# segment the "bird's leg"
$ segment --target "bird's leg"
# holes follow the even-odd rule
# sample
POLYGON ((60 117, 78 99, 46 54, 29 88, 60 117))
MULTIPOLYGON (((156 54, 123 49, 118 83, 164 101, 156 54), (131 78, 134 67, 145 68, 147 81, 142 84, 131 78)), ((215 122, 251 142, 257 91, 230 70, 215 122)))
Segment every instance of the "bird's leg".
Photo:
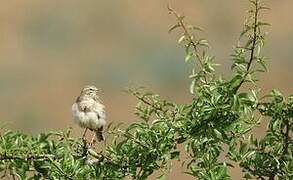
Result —
POLYGON ((87 145, 86 134, 88 128, 85 128, 82 138, 83 148, 83 155, 87 155, 88 143, 87 145))
POLYGON ((86 135, 86 131, 87 133, 88 128, 85 128, 82 138, 83 141, 86 141, 86 136, 85 138, 86 135))
POLYGON ((93 134, 92 139, 90 143, 90 146, 93 146, 96 142, 96 133, 94 133, 94 136, 93 134))

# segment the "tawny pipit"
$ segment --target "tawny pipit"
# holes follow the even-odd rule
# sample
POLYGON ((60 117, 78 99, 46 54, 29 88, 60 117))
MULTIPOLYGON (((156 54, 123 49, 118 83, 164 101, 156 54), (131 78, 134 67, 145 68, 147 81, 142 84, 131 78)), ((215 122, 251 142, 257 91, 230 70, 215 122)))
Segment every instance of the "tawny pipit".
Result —
POLYGON ((106 122, 105 108, 96 92, 100 91, 95 86, 89 85, 91 86, 85 86, 82 90, 80 94, 77 98, 75 103, 72 106, 72 112, 74 121, 81 127, 86 129, 85 130, 83 136, 84 140, 87 129, 89 129, 95 132, 98 141, 102 141, 106 139, 105 138, 103 134, 103 127, 105 126, 106 122))

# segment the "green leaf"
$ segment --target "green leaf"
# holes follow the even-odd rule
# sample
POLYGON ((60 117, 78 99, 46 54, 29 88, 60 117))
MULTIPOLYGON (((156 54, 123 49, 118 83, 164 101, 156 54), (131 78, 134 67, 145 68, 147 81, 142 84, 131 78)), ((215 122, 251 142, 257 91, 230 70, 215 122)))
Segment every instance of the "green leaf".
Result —
POLYGON ((205 39, 200 39, 199 41, 198 39, 198 44, 202 46, 209 47, 209 44, 207 40, 205 39))
POLYGON ((263 58, 258 58, 257 62, 260 66, 261 64, 261 67, 265 70, 263 71, 267 71, 266 63, 263 58))
POLYGON ((167 175, 164 174, 160 175, 160 176, 155 179, 157 180, 166 180, 166 176, 167 175))
POLYGON ((258 22, 257 26, 271 26, 271 24, 270 23, 262 22, 258 22))
POLYGON ((217 138, 222 139, 223 137, 222 133, 216 129, 213 130, 217 137, 217 138))
POLYGON ((194 53, 188 52, 186 56, 185 57, 185 62, 188 62, 191 58, 193 54, 194 53))
POLYGON ((234 77, 229 83, 230 88, 228 89, 233 90, 234 90, 234 88, 238 87, 240 84, 243 78, 242 76, 238 75, 234 76, 234 77))
POLYGON ((170 33, 177 28, 181 27, 180 26, 179 22, 178 24, 176 24, 169 29, 168 32, 169 33, 170 33))
POLYGON ((195 31, 195 30, 199 31, 203 31, 203 29, 202 28, 190 25, 187 26, 189 30, 195 31))
POLYGON ((253 177, 248 173, 247 172, 244 176, 245 179, 253 179, 253 177))
POLYGON ((171 157, 171 159, 179 159, 180 151, 174 151, 170 153, 171 157))
POLYGON ((277 120, 275 120, 272 125, 272 129, 273 131, 277 131, 279 128, 278 129, 279 123, 279 121, 277 120))
POLYGON ((271 97, 278 97, 283 95, 278 91, 279 90, 274 89, 268 93, 268 96, 271 97))
POLYGON ((178 39, 178 43, 180 44, 184 41, 186 37, 184 35, 182 36, 178 39))
POLYGON ((190 93, 193 94, 194 94, 194 93, 196 82, 195 78, 194 80, 192 80, 190 87, 190 93))
POLYGON ((251 30, 253 27, 251 26, 246 26, 244 30, 241 32, 240 37, 241 39, 246 33, 247 35, 247 32, 251 30))
POLYGON ((233 102, 232 107, 234 111, 239 111, 240 106, 240 102, 238 96, 234 95, 233 96, 233 102))
POLYGON ((243 155, 247 152, 247 144, 242 142, 240 142, 240 145, 239 152, 242 156, 243 155))

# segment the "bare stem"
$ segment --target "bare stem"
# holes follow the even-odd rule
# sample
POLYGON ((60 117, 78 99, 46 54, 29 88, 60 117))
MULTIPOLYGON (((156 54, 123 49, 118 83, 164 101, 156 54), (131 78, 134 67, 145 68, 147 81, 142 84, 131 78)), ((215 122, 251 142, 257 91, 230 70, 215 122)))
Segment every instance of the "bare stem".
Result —
POLYGON ((256 49, 257 35, 258 37, 257 31, 257 27, 259 11, 259 1, 257 0, 254 5, 255 5, 254 17, 253 32, 252 42, 252 46, 253 47, 249 48, 250 52, 250 57, 247 66, 246 71, 247 71, 244 76, 239 85, 235 88, 234 92, 236 93, 242 85, 244 82, 246 78, 249 73, 249 71, 251 67, 252 63, 254 59, 255 49, 256 49))

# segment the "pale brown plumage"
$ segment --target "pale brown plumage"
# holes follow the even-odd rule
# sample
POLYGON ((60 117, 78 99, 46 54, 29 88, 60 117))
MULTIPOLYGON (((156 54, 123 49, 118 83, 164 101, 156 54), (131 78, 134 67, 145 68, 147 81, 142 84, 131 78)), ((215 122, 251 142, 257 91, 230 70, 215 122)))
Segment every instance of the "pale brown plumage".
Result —
POLYGON ((76 101, 72 106, 72 112, 74 120, 79 125, 84 128, 87 128, 95 132, 98 141, 101 141, 105 139, 103 133, 103 127, 105 126, 106 122, 106 117, 104 107, 97 93, 99 90, 94 86, 85 86, 78 97, 77 97, 76 101))

